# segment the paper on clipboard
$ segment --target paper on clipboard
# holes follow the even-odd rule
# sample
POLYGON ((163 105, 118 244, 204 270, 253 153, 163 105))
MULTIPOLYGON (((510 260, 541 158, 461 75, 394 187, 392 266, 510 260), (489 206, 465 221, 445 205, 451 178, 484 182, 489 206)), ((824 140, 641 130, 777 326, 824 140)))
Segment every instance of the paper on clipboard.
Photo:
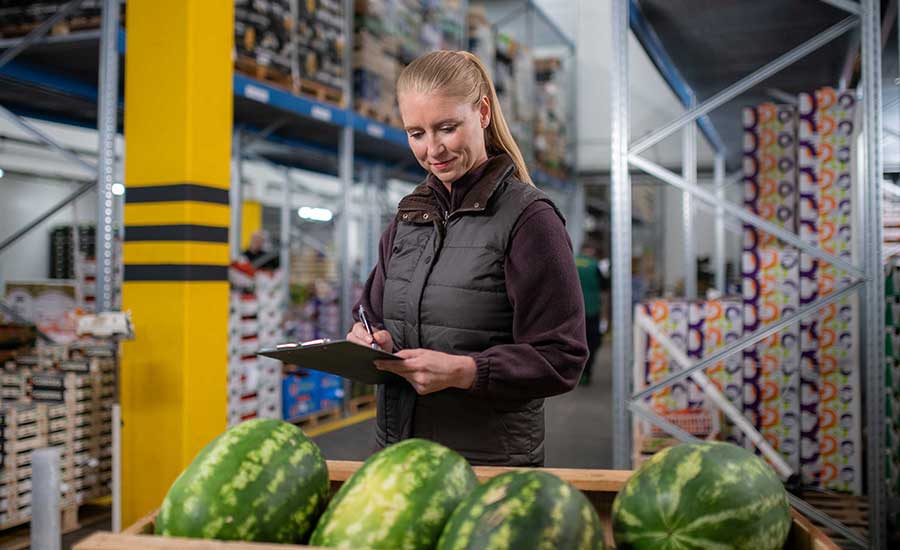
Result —
POLYGON ((261 349, 258 354, 306 369, 316 370, 338 375, 356 381, 369 384, 380 384, 403 379, 397 375, 376 369, 374 360, 403 360, 399 356, 345 340, 334 340, 322 339, 303 343, 282 344, 273 349, 261 349))

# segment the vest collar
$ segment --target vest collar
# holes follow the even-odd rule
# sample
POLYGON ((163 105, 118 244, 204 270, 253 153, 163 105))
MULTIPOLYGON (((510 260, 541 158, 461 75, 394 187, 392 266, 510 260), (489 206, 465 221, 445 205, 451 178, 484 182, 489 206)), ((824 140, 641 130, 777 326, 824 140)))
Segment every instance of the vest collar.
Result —
MULTIPOLYGON (((454 212, 483 212, 502 182, 514 172, 514 165, 511 158, 505 152, 489 159, 485 164, 483 173, 478 181, 473 183, 459 206, 454 212)), ((398 221, 404 223, 431 223, 443 219, 444 216, 438 201, 429 185, 430 174, 413 192, 402 199, 398 206, 398 221)))

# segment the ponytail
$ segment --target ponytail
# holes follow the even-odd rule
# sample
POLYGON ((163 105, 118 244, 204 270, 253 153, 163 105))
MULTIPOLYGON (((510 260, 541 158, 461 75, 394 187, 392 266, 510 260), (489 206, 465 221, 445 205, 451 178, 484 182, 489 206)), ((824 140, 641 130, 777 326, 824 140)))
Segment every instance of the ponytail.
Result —
POLYGON ((509 128, 501 109, 494 85, 486 67, 478 57, 471 53, 463 51, 435 51, 417 58, 401 72, 397 82, 398 95, 413 90, 420 93, 430 93, 438 91, 453 97, 461 97, 476 105, 487 96, 492 114, 485 132, 485 144, 489 155, 504 153, 510 157, 515 167, 515 176, 524 183, 534 185, 521 152, 509 128))

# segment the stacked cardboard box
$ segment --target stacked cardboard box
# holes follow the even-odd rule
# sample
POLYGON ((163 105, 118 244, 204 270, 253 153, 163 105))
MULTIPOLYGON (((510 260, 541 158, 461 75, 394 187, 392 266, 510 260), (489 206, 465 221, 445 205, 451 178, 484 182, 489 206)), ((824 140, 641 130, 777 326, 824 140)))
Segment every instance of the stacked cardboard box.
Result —
POLYGON ((342 377, 312 370, 302 370, 292 373, 286 374, 282 382, 283 420, 296 421, 322 411, 336 410, 342 406, 344 398, 344 383, 342 377))

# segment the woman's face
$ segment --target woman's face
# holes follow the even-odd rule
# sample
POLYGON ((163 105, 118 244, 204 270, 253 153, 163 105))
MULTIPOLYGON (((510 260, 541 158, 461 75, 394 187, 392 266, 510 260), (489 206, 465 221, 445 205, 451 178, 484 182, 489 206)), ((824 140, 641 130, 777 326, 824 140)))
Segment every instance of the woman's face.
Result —
POLYGON ((490 121, 490 106, 486 96, 476 105, 437 93, 425 94, 411 92, 400 95, 398 101, 409 144, 420 165, 447 185, 457 180, 472 168, 479 165, 487 159, 484 131, 490 121))

